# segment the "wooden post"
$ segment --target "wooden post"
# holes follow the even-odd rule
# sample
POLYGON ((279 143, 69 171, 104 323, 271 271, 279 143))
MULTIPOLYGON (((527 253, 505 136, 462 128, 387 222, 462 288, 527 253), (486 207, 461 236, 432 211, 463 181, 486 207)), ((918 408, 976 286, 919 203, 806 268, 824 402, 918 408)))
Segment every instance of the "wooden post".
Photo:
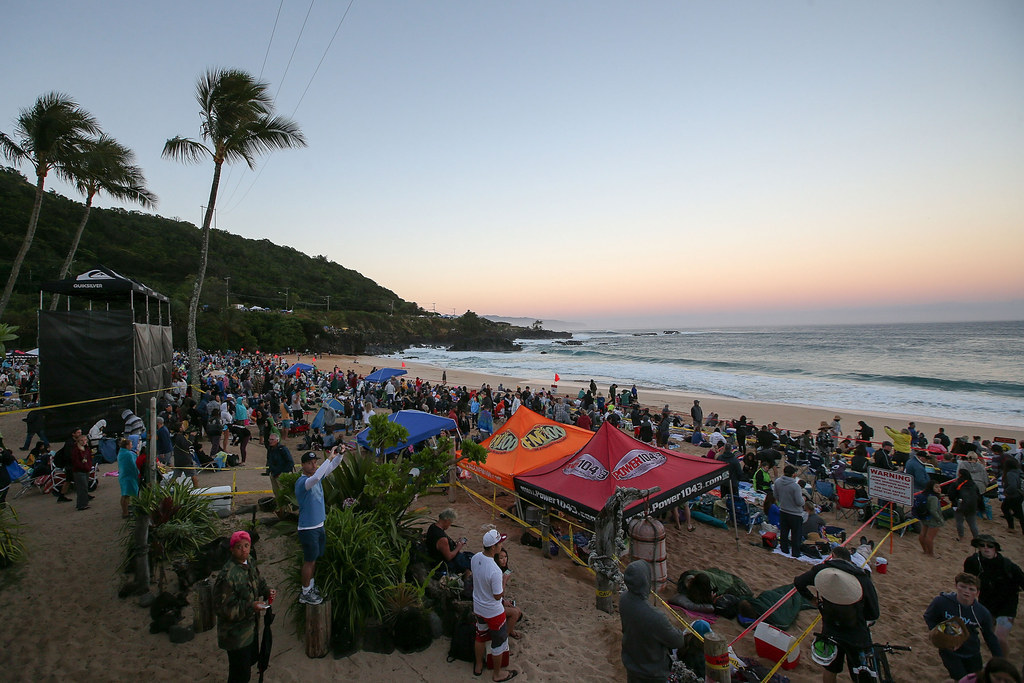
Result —
POLYGON ((729 683, 731 679, 727 641, 721 636, 710 631, 703 639, 705 662, 705 683, 729 683))
POLYGON ((551 557, 550 552, 550 524, 549 507, 547 505, 542 513, 540 525, 542 546, 542 557, 548 559, 551 557))
POLYGON ((449 473, 448 502, 455 502, 456 498, 457 467, 454 441, 452 441, 451 452, 452 460, 453 464, 450 466, 449 473))
POLYGON ((192 602, 193 614, 193 628, 195 633, 201 633, 212 629, 216 624, 216 614, 214 604, 214 586, 212 576, 194 585, 194 597, 192 602))
POLYGON ((331 609, 329 600, 325 600, 317 605, 306 604, 305 651, 307 656, 311 658, 322 658, 329 652, 331 641, 331 609))

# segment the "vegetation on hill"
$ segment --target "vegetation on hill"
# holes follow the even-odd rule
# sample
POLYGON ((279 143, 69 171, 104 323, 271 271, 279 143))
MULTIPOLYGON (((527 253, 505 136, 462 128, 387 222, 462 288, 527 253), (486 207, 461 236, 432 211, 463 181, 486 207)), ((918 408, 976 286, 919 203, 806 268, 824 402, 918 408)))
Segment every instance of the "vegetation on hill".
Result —
MULTIPOLYGON (((202 349, 255 349, 276 351, 289 347, 339 353, 379 353, 417 344, 440 344, 466 349, 513 350, 513 338, 569 335, 494 323, 470 312, 456 319, 430 314, 373 281, 320 255, 308 256, 295 249, 214 229, 211 233, 209 262, 197 332, 202 349), (234 309, 235 304, 268 308, 272 312, 251 312, 234 309), (286 307, 294 310, 293 314, 278 313, 286 307)), ((190 222, 127 210, 93 208, 71 271, 72 276, 101 263, 170 297, 176 348, 184 347, 187 312, 202 239, 201 230, 190 222)), ((57 278, 85 205, 50 191, 45 193, 36 234, 3 322, 19 326, 19 338, 7 346, 22 348, 34 347, 40 284, 57 278)), ((17 169, 0 168, 0 237, 4 244, 19 244, 32 207, 35 189, 17 169)), ((0 259, 0 280, 10 273, 11 261, 0 259)))

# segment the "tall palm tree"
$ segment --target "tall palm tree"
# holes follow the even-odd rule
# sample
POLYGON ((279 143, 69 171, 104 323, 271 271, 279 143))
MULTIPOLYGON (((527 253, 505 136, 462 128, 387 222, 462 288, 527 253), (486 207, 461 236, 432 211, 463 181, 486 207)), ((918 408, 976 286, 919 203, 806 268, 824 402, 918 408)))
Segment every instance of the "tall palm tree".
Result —
POLYGON ((54 171, 61 177, 71 180, 66 168, 79 152, 79 147, 85 137, 99 131, 96 121, 68 96, 61 93, 51 92, 39 97, 31 108, 22 109, 15 124, 14 139, 0 132, 0 154, 12 161, 26 161, 32 164, 36 175, 36 195, 25 238, 15 259, 6 285, 0 300, 0 318, 5 312, 22 265, 33 241, 44 193, 45 180, 50 170, 54 171))
POLYGON ((305 138, 296 123, 284 117, 274 116, 273 102, 267 83, 257 80, 244 71, 231 69, 212 69, 199 78, 196 89, 196 98, 200 106, 202 142, 178 136, 167 140, 162 156, 187 163, 196 163, 210 156, 214 163, 214 175, 203 223, 200 263, 189 306, 188 329, 189 383, 198 385, 198 350, 196 338, 196 319, 208 258, 210 227, 214 213, 223 163, 243 161, 252 169, 257 154, 279 149, 306 146, 305 138))
MULTIPOLYGON (((85 210, 58 278, 63 279, 68 275, 91 211, 93 199, 101 190, 116 199, 136 202, 145 207, 153 207, 158 198, 145 187, 145 179, 141 169, 134 164, 134 152, 103 132, 97 138, 84 141, 81 145, 79 154, 67 168, 79 192, 86 196, 85 210)), ((52 298, 50 310, 55 310, 59 299, 59 293, 52 298)))

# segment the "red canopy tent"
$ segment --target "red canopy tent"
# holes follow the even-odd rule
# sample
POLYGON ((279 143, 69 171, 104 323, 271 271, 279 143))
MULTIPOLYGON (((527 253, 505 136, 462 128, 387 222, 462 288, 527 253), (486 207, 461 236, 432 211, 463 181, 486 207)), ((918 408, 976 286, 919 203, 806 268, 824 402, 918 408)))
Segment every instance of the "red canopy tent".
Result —
MULTIPOLYGON (((722 462, 662 449, 635 439, 606 422, 586 445, 576 453, 537 467, 515 477, 515 490, 522 498, 538 505, 552 505, 570 515, 591 522, 596 521, 598 514, 617 487, 649 488, 657 486, 661 489, 646 501, 652 511, 677 505, 719 485, 728 479, 728 466, 722 462)), ((644 513, 646 503, 641 499, 625 507, 624 519, 644 513)))
POLYGON ((528 470, 575 453, 595 435, 592 431, 552 421, 522 405, 493 435, 480 444, 488 450, 487 463, 461 462, 461 466, 509 490, 514 488, 513 477, 528 470))

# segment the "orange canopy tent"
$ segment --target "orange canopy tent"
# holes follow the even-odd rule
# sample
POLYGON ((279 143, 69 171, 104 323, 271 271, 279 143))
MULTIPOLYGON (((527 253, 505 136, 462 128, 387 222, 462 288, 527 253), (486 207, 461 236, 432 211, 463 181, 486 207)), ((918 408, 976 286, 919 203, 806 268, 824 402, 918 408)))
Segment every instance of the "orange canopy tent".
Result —
POLYGON ((522 405, 491 437, 480 444, 488 450, 487 463, 460 462, 460 466, 471 471, 508 490, 514 490, 513 476, 575 453, 593 438, 595 432, 550 420, 522 405))

